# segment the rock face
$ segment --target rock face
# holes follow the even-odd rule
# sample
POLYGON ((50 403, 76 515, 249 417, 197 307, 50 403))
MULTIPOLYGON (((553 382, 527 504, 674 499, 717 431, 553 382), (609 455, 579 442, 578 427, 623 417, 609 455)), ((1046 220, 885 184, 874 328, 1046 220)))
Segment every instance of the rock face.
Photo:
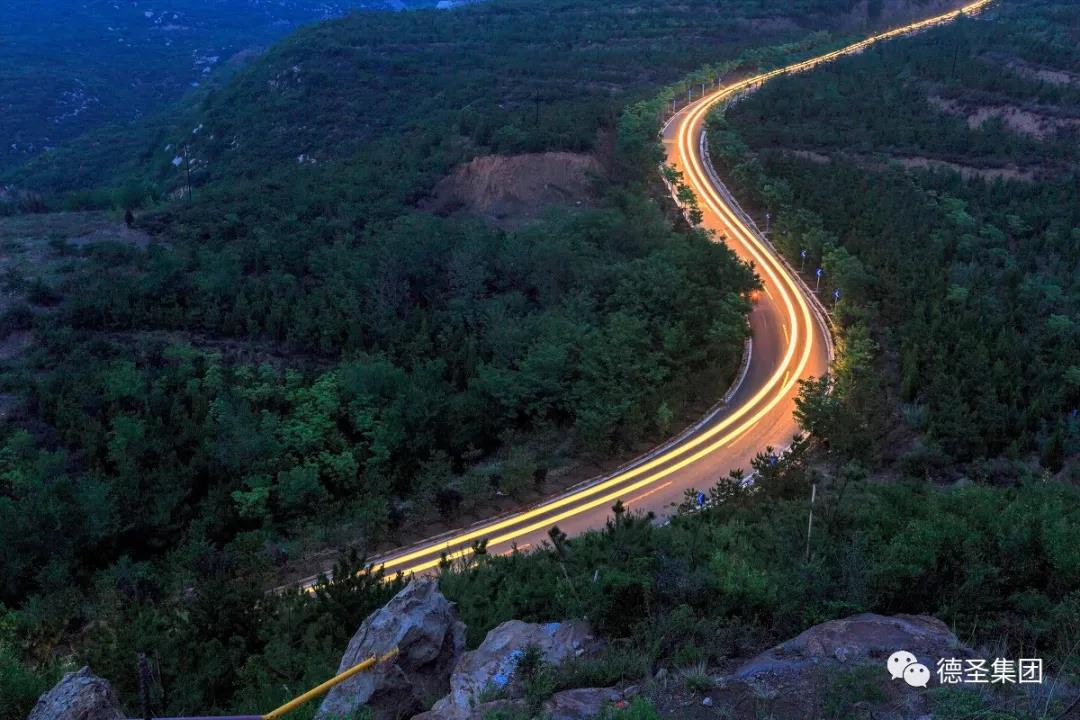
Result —
POLYGON ((413 581, 388 603, 365 620, 350 642, 339 667, 341 672, 374 655, 382 655, 397 646, 399 654, 395 659, 359 674, 331 690, 322 703, 316 716, 317 720, 333 718, 353 717, 361 706, 366 706, 377 720, 406 717, 422 709, 449 689, 450 674, 464 650, 465 626, 459 621, 456 608, 439 592, 436 581, 429 579, 418 579, 413 581))
POLYGON ((41 696, 29 716, 27 720, 119 720, 124 717, 108 682, 90 673, 89 668, 84 667, 78 671, 66 674, 57 685, 41 696))
POLYGON ((600 716, 606 707, 615 705, 623 701, 623 694, 614 688, 584 688, 563 691, 555 694, 544 704, 544 717, 550 720, 583 720, 600 716))
MULTIPOLYGON (((922 688, 911 687, 902 679, 895 679, 888 665, 890 655, 907 650, 932 672, 931 687, 937 686, 936 667, 938 658, 963 658, 972 656, 943 622, 929 616, 863 614, 819 624, 737 666, 733 674, 714 678, 714 687, 693 698, 704 708, 692 717, 720 716, 738 720, 754 720, 764 715, 781 720, 802 720, 835 714, 836 703, 858 688, 845 708, 852 717, 871 717, 880 720, 926 720, 933 711, 932 697, 922 688)), ((671 679, 659 680, 660 685, 670 686, 671 679)))
POLYGON ((569 658, 593 651, 599 644, 587 623, 576 621, 559 623, 535 624, 513 620, 504 623, 490 631, 481 645, 475 650, 464 654, 454 669, 450 682, 450 694, 435 704, 431 711, 419 717, 425 720, 448 720, 468 718, 485 691, 513 690, 509 687, 521 652, 528 645, 538 645, 545 662, 556 665, 569 658))
MULTIPOLYGON (((544 703, 541 716, 547 720, 590 720, 601 716, 607 707, 625 705, 625 694, 614 688, 582 688, 563 691, 555 694, 544 703)), ((414 717, 413 720, 485 720, 493 715, 515 717, 524 716, 526 709, 525 701, 521 699, 500 699, 477 704, 467 711, 452 709, 446 712, 433 710, 414 717)))
POLYGON ((920 615, 908 615, 884 616, 866 613, 817 625, 805 631, 796 637, 761 654, 736 669, 735 677, 746 680, 762 674, 782 675, 796 673, 825 662, 849 663, 879 662, 884 669, 886 660, 894 651, 905 650, 911 652, 924 664, 934 667, 939 658, 952 656, 963 657, 967 651, 962 648, 956 637, 943 622, 930 616, 920 615))

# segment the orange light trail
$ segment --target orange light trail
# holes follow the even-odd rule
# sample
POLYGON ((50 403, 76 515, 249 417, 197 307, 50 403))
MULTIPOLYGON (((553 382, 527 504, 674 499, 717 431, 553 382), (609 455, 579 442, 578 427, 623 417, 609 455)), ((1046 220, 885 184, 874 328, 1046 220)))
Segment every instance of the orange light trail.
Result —
MULTIPOLYGON (((727 445, 752 428, 786 398, 806 368, 814 345, 814 327, 820 327, 794 276, 716 191, 704 167, 697 141, 699 134, 691 135, 714 105, 778 76, 804 71, 831 60, 858 52, 878 42, 949 22, 963 15, 979 12, 994 0, 976 0, 963 8, 871 36, 838 50, 760 74, 722 88, 681 110, 686 115, 680 122, 677 143, 688 185, 729 229, 754 262, 767 280, 765 294, 776 300, 768 285, 775 286, 785 321, 786 352, 773 374, 752 397, 713 427, 631 469, 578 490, 574 490, 541 505, 434 543, 430 542, 372 564, 394 573, 415 574, 437 567, 442 559, 429 557, 445 547, 447 560, 462 558, 474 552, 469 544, 451 551, 451 547, 487 537, 489 546, 501 544, 543 529, 646 488, 727 445), (755 409, 759 409, 736 427, 725 432, 755 409), (630 485, 618 487, 629 480, 641 477, 630 485), (657 467, 672 463, 654 473, 657 467), (492 536, 509 528, 513 530, 492 536)), ((636 502, 672 484, 671 479, 628 502, 636 502)))

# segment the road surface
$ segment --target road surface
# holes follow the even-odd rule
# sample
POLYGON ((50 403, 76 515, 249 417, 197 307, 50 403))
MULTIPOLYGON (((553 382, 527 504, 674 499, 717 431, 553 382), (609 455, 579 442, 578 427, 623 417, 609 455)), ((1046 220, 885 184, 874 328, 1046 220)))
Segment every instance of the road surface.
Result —
MULTIPOLYGON (((523 511, 480 523, 382 556, 373 562, 384 567, 388 575, 422 573, 437 568, 443 556, 457 560, 470 554, 476 541, 486 540, 488 554, 501 554, 541 545, 554 525, 570 536, 604 526, 614 503, 620 500, 632 511, 651 511, 660 516, 669 515, 689 488, 707 489, 733 468, 748 469, 751 459, 766 447, 785 448, 799 429, 792 415, 798 380, 827 372, 832 346, 824 317, 810 290, 739 211, 708 164, 703 134, 705 117, 711 108, 780 75, 798 72, 863 49, 877 42, 952 21, 962 12, 970 14, 981 10, 993 0, 977 0, 964 8, 890 30, 837 50, 717 89, 682 108, 664 127, 663 137, 668 163, 683 173, 685 183, 696 193, 703 215, 702 225, 756 268, 765 289, 749 318, 752 332, 752 350, 744 377, 728 401, 683 435, 608 476, 585 483, 523 511)), ((703 397, 720 397, 726 388, 701 387, 703 397)), ((308 578, 303 584, 309 588, 316 578, 308 578)))

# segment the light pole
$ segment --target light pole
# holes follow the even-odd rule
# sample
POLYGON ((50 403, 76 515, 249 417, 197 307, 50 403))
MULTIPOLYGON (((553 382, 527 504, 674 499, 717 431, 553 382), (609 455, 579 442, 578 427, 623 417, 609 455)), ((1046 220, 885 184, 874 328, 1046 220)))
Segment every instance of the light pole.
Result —
POLYGON ((805 261, 807 254, 807 250, 803 248, 800 252, 800 259, 801 257, 800 266, 800 275, 804 271, 805 261))
POLYGON ((837 303, 841 296, 841 291, 839 288, 835 289, 833 295, 834 301, 834 305, 837 303))
POLYGON ((818 267, 816 271, 816 281, 815 292, 819 291, 821 278, 823 276, 824 272, 822 268, 818 267))
POLYGON ((768 235, 770 230, 771 222, 771 214, 767 212, 765 214, 766 225, 765 234, 768 235))

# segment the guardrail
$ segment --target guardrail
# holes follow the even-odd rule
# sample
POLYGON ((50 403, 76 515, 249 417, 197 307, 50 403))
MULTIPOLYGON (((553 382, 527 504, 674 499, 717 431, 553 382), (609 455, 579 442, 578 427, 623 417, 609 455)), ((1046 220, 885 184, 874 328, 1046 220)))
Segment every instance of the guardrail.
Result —
POLYGON ((381 656, 376 655, 368 658, 275 709, 263 715, 194 716, 159 717, 149 718, 134 718, 130 720, 278 720, 285 715, 303 705, 325 694, 335 686, 353 677, 378 665, 391 660, 398 655, 399 651, 396 647, 381 656))

